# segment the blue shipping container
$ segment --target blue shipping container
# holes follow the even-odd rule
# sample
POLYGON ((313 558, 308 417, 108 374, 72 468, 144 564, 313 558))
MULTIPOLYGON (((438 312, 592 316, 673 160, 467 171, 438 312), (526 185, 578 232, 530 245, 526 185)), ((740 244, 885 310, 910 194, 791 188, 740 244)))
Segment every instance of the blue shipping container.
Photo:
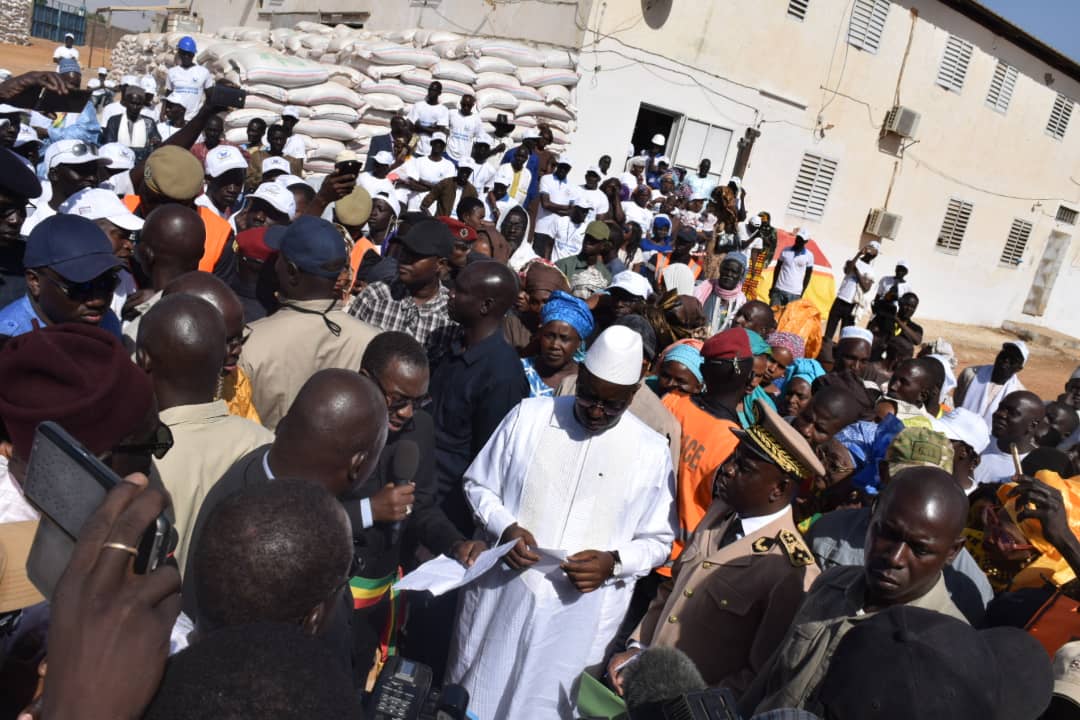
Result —
POLYGON ((75 36, 75 45, 84 45, 86 30, 86 7, 72 5, 54 0, 36 0, 33 6, 31 36, 52 40, 62 44, 65 34, 70 33, 75 36))

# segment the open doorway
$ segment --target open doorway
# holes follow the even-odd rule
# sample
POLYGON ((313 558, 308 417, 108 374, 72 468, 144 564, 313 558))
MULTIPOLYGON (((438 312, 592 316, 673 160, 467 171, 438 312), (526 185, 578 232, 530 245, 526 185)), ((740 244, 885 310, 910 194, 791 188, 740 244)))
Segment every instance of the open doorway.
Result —
POLYGON ((681 115, 658 108, 642 104, 639 108, 631 141, 636 155, 642 154, 651 147, 651 140, 655 134, 664 135, 669 149, 673 140, 672 134, 681 115))
POLYGON ((1041 316, 1045 313, 1048 302, 1060 269, 1064 261, 1072 237, 1057 231, 1052 231, 1049 237, 1040 262, 1037 269, 1023 309, 1024 314, 1035 316, 1041 316))

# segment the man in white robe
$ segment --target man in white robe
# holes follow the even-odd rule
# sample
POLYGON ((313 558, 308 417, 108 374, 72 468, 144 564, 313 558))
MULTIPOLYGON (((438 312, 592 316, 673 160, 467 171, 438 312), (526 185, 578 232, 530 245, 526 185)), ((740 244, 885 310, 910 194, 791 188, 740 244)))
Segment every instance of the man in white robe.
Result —
POLYGON ((967 409, 982 417, 988 428, 992 427, 993 416, 1003 398, 1012 393, 1026 389, 1017 375, 1026 363, 1029 353, 1025 343, 1019 340, 1004 343, 993 365, 976 366, 965 369, 959 379, 954 395, 955 406, 967 409))
POLYGON ((639 382, 642 353, 641 337, 628 327, 613 326, 598 337, 580 369, 575 397, 527 398, 508 414, 465 474, 463 488, 481 527, 501 544, 516 538, 518 542, 501 564, 464 590, 448 666, 448 681, 462 684, 471 693, 470 708, 478 717, 523 720, 574 717, 575 682, 584 668, 601 663, 626 611, 636 579, 665 562, 675 533, 674 474, 666 440, 626 410, 639 382))

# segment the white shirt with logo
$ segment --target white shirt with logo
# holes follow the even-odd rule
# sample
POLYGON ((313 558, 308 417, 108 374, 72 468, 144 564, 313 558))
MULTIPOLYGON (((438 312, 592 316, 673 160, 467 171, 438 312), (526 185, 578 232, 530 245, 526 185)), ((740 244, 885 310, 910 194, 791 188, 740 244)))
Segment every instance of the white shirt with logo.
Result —
POLYGON ((449 156, 458 161, 469 158, 472 152, 472 147, 476 137, 482 133, 482 121, 480 117, 475 111, 468 115, 464 115, 456 109, 449 112, 448 124, 449 132, 446 152, 449 156))
POLYGON ((187 69, 176 64, 168 69, 166 79, 166 89, 170 91, 170 99, 174 99, 185 106, 185 119, 190 120, 204 103, 204 90, 213 86, 214 82, 209 70, 200 65, 194 64, 187 69))
POLYGON ((814 255, 809 249, 804 249, 802 253, 796 254, 792 247, 781 252, 780 259, 783 263, 776 281, 775 288, 784 292, 801 296, 803 292, 803 286, 806 270, 814 266, 814 255))

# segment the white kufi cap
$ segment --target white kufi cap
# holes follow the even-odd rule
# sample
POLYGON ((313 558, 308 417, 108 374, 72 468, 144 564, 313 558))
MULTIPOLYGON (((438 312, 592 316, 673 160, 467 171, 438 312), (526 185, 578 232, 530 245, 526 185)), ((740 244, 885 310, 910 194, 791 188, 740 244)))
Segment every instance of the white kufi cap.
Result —
POLYGON ((846 339, 860 339, 872 344, 874 339, 873 334, 870 330, 856 326, 849 326, 841 329, 840 340, 842 341, 846 339))
POLYGON ((599 335, 587 353, 584 364, 591 374, 603 380, 619 385, 634 385, 640 381, 643 358, 643 345, 641 337, 637 332, 627 326, 612 326, 599 335))

